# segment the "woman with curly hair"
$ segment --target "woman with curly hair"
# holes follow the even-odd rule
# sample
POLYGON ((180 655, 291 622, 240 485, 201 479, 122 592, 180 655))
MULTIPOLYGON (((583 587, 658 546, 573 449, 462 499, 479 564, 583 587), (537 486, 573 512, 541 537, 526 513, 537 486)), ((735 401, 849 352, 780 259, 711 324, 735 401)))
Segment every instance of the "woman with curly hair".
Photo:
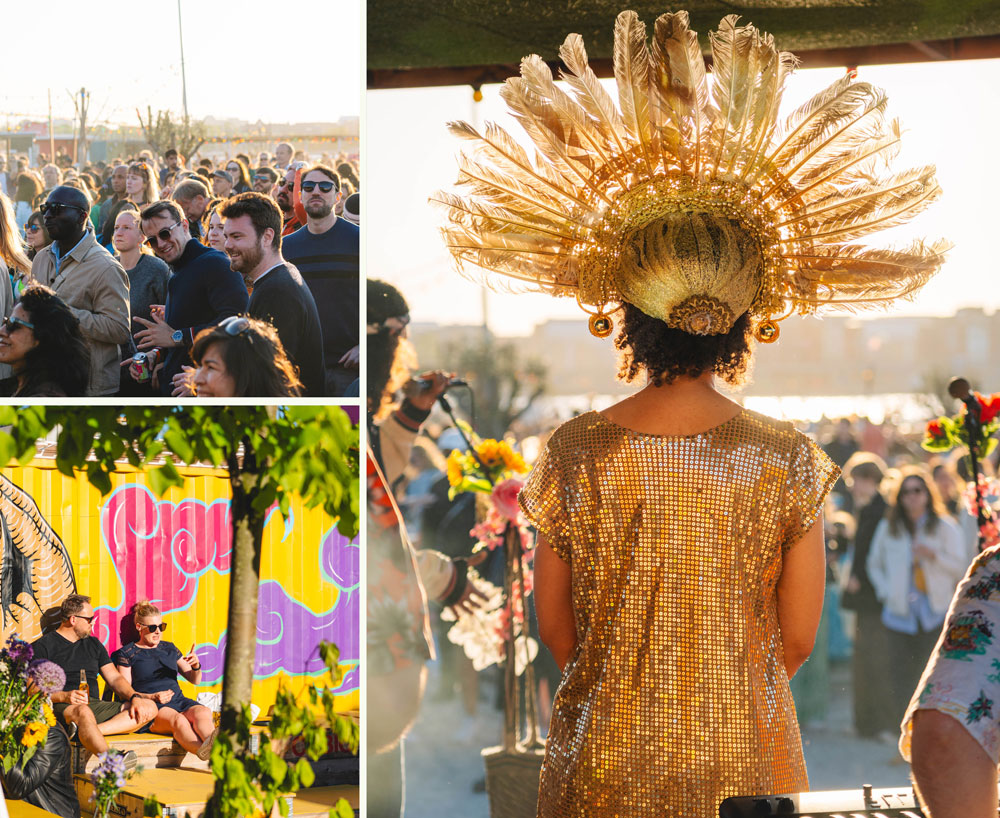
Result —
POLYGON ((90 353, 80 331, 79 321, 68 306, 50 288, 34 283, 28 287, 0 327, 0 362, 11 366, 14 375, 0 382, 0 394, 13 397, 72 397, 85 395, 90 369, 90 353))
POLYGON ((196 338, 190 354, 195 366, 187 368, 174 379, 174 396, 220 397, 298 397, 301 393, 302 385, 272 325, 246 316, 230 316, 214 328, 203 330, 196 338))

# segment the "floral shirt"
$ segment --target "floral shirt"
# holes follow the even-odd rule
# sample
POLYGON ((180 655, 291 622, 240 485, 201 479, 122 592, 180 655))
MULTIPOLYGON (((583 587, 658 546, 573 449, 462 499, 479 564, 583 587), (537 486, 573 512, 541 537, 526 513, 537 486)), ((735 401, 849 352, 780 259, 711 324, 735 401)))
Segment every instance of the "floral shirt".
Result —
POLYGON ((950 715, 966 728, 996 764, 1000 761, 1000 544, 984 550, 973 563, 957 590, 933 655, 918 685, 904 717, 899 747, 904 758, 910 759, 913 714, 918 710, 935 710, 950 715))

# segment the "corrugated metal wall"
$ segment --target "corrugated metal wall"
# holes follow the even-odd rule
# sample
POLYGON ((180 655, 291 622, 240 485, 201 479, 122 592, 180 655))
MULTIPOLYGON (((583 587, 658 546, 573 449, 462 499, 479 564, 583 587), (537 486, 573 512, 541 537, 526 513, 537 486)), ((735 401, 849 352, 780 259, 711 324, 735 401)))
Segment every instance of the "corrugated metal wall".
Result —
MULTIPOLYGON (((186 694, 220 690, 227 613, 230 534, 228 481, 224 471, 200 468, 180 468, 186 484, 157 499, 142 472, 127 470, 112 477, 113 492, 103 498, 82 473, 70 478, 56 471, 54 461, 37 458, 29 466, 0 469, 5 488, 3 548, 9 553, 36 549, 34 558, 20 562, 29 569, 20 589, 3 589, 3 598, 16 600, 22 591, 36 598, 20 597, 23 605, 3 612, 3 638, 12 631, 27 633, 37 621, 38 612, 59 603, 65 592, 54 578, 69 557, 77 592, 91 595, 98 617, 94 632, 111 651, 120 646, 130 607, 147 597, 160 607, 169 626, 164 637, 185 652, 195 643, 203 666, 203 685, 196 689, 182 681, 186 694), (31 514, 32 499, 40 514, 31 514)), ((275 508, 268 519, 263 543, 254 702, 266 711, 282 677, 300 689, 323 669, 316 650, 320 640, 335 641, 351 671, 338 689, 341 709, 358 708, 360 640, 359 601, 359 547, 337 533, 332 520, 318 509, 308 509, 296 498, 287 522, 275 508)))

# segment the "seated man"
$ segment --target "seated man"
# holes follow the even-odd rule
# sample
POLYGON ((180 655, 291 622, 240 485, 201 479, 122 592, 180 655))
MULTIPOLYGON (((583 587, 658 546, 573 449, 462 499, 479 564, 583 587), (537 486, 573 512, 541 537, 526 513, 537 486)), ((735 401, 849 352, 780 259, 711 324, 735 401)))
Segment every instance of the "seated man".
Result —
MULTIPOLYGON (((66 672, 66 684, 63 691, 52 695, 54 713, 68 725, 71 736, 78 731, 80 743, 92 753, 97 754, 108 751, 105 735, 131 732, 151 721, 157 715, 157 706, 148 695, 137 693, 115 668, 104 645, 90 633, 95 616, 89 596, 73 594, 61 603, 61 625, 33 643, 34 657, 51 660, 66 672), (112 702, 101 701, 97 696, 97 676, 98 672, 122 701, 112 702), (89 691, 80 690, 81 672, 85 675, 89 691)), ((134 769, 138 759, 132 750, 126 753, 126 769, 134 769)))
POLYGON ((62 726, 58 723, 49 729, 46 740, 29 760, 22 765, 16 763, 7 774, 0 772, 4 793, 8 799, 23 800, 32 805, 64 818, 80 818, 81 811, 72 778, 69 740, 62 726))
POLYGON ((929 818, 996 818, 998 799, 998 762, 1000 758, 1000 578, 1000 545, 986 549, 973 563, 954 595, 941 637, 904 716, 900 749, 905 759, 912 757, 913 784, 929 818))

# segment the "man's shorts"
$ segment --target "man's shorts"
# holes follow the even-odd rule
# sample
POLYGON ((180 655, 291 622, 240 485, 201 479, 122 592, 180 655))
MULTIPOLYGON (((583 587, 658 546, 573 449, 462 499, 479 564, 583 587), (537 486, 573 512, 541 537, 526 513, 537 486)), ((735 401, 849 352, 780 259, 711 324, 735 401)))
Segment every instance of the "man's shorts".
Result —
MULTIPOLYGON (((119 701, 106 701, 92 698, 88 700, 88 704, 93 713, 98 724, 105 722, 117 715, 122 711, 123 703, 119 701)), ((53 710, 58 719, 65 724, 64 711, 71 705, 68 703, 54 703, 53 710)))
POLYGON ((962 725, 981 746, 995 765, 1000 759, 1000 546, 992 546, 981 553, 973 563, 957 590, 935 650, 914 693, 901 726, 900 752, 909 761, 913 715, 918 710, 936 710, 951 716, 962 725))

